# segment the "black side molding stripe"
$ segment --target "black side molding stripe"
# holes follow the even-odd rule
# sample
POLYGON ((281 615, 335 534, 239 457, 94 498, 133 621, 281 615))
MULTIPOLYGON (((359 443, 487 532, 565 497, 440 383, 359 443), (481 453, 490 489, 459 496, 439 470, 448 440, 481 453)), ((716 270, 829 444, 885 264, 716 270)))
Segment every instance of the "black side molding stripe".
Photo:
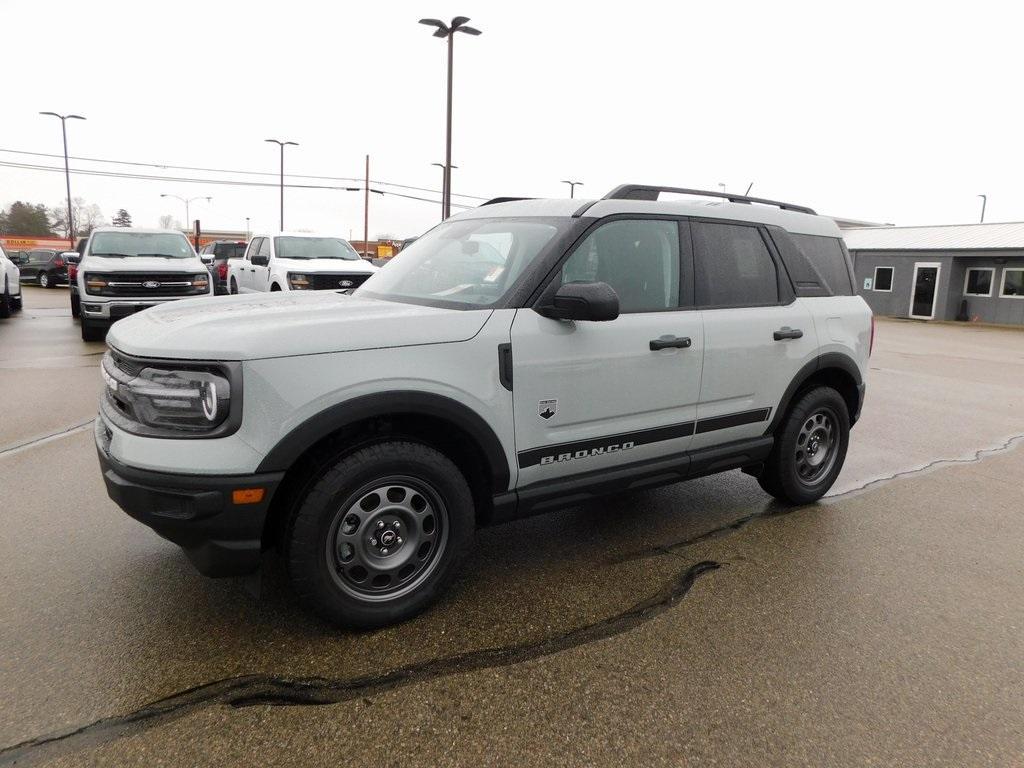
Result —
POLYGON ((688 422, 662 427, 619 434, 593 439, 559 444, 522 451, 517 454, 519 467, 524 468, 541 464, 543 459, 558 461, 560 456, 564 460, 617 452, 642 445, 674 439, 768 420, 772 408, 763 408, 700 420, 696 424, 688 422))
POLYGON ((701 434, 722 429, 748 424, 761 422, 767 420, 771 411, 770 407, 710 418, 697 421, 696 434, 701 434))
POLYGON ((499 380, 501 384, 506 390, 511 392, 513 389, 513 372, 512 345, 509 343, 498 344, 499 380))
POLYGON ((623 449, 651 443, 691 436, 694 432, 694 422, 687 422, 668 426, 613 435, 593 439, 560 444, 522 451, 517 454, 520 468, 539 465, 544 457, 556 457, 563 454, 580 454, 579 458, 588 455, 596 455, 607 452, 617 452, 623 449))

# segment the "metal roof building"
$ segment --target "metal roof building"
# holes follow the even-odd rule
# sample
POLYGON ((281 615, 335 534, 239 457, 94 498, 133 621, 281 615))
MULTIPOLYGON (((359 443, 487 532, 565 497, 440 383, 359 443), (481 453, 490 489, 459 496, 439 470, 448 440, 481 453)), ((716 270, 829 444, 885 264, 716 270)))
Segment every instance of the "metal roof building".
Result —
POLYGON ((842 234, 853 259, 857 288, 876 314, 920 319, 963 320, 1004 324, 1024 325, 1024 222, 900 227, 873 227, 845 229, 842 234))

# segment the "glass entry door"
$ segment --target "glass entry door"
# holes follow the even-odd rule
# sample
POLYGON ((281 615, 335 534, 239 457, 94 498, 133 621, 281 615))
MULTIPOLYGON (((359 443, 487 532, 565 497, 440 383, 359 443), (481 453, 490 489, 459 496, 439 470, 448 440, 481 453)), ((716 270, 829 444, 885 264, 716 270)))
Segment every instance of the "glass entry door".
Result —
POLYGON ((909 315, 914 318, 933 319, 935 314, 935 308, 938 292, 938 284, 941 264, 937 263, 915 263, 914 278, 912 284, 912 295, 909 315))

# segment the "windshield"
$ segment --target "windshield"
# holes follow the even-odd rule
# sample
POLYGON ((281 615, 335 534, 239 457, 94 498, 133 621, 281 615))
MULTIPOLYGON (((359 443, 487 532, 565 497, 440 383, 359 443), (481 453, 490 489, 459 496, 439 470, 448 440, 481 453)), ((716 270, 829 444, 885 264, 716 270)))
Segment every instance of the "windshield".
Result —
POLYGON ((276 256, 279 258, 298 259, 330 259, 359 260, 360 256, 348 242, 340 238, 322 237, 276 237, 274 240, 276 256))
POLYGON ((93 235, 88 255, 97 256, 128 257, 147 256, 174 258, 187 258, 193 256, 192 248, 183 234, 167 233, 116 232, 100 232, 93 235))
POLYGON ((495 303, 507 293, 523 270, 559 231, 570 226, 570 220, 509 218, 451 221, 438 226, 411 244, 356 291, 357 295, 459 308, 488 306, 495 303))

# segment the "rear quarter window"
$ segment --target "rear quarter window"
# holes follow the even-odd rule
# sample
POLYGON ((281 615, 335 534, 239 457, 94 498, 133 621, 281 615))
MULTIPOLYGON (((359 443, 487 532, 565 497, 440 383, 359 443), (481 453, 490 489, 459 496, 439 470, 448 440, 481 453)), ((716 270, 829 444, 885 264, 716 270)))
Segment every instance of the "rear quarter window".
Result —
POLYGON ((853 295, 853 287, 850 267, 841 239, 823 236, 789 233, 792 239, 802 251, 807 259, 817 270, 833 295, 853 295))

